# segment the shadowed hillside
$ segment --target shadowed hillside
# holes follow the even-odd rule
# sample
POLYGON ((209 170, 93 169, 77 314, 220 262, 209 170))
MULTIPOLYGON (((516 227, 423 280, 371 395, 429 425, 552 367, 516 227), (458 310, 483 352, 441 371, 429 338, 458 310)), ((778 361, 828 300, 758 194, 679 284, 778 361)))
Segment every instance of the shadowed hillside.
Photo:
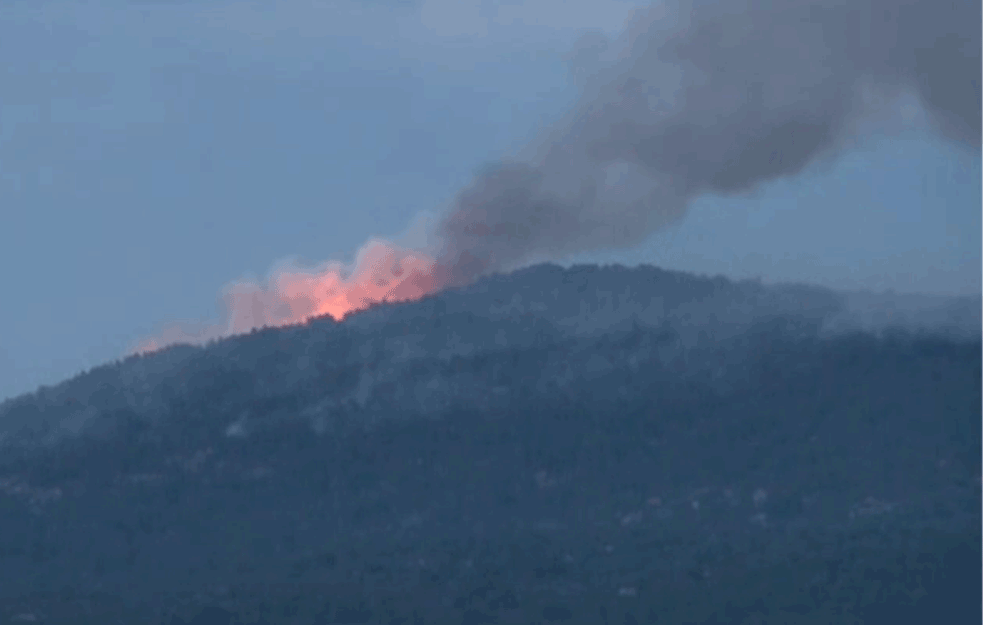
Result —
POLYGON ((899 623, 979 623, 981 600, 980 550, 981 348, 973 302, 929 302, 917 311, 880 301, 859 310, 856 298, 820 289, 731 282, 657 270, 544 265, 400 306, 380 306, 340 323, 319 319, 303 326, 257 332, 199 348, 184 346, 110 365, 0 405, 0 620, 54 623, 517 623, 899 623))

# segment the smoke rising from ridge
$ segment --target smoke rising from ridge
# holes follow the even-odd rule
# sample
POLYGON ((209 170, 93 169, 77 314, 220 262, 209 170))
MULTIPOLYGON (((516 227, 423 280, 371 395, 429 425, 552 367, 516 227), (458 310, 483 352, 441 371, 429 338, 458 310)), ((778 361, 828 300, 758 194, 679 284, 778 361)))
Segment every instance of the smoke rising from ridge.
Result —
POLYGON ((240 282, 225 291, 226 321, 192 330, 175 326, 136 349, 145 351, 178 341, 200 342, 266 325, 284 325, 327 314, 337 319, 376 302, 415 299, 447 287, 466 284, 485 274, 574 253, 629 247, 682 218, 690 202, 705 193, 732 194, 749 192, 769 180, 796 175, 812 163, 833 159, 851 147, 866 120, 884 118, 895 98, 911 91, 919 97, 938 135, 979 151, 981 142, 980 3, 882 0, 854 0, 850 2, 674 0, 638 12, 619 42, 610 42, 597 33, 585 35, 572 56, 582 69, 576 77, 584 92, 580 103, 540 146, 531 162, 502 162, 485 168, 428 230, 434 243, 406 248, 375 239, 363 247, 353 267, 330 263, 312 272, 280 267, 264 285, 240 282))
MULTIPOLYGON (((445 245, 440 253, 461 283, 489 271, 514 268, 531 258, 630 246, 681 217, 692 200, 705 193, 733 194, 751 191, 768 180, 799 174, 809 164, 834 157, 849 148, 863 121, 883 114, 897 96, 912 90, 920 98, 938 134, 976 150, 980 149, 980 3, 876 0, 854 2, 674 0, 654 6, 636 18, 622 39, 623 54, 607 67, 591 73, 584 85, 585 97, 562 130, 554 134, 537 163, 502 163, 489 169, 461 194, 439 228, 445 245)), ((579 56, 589 58, 609 45, 597 34, 583 38, 579 56)))

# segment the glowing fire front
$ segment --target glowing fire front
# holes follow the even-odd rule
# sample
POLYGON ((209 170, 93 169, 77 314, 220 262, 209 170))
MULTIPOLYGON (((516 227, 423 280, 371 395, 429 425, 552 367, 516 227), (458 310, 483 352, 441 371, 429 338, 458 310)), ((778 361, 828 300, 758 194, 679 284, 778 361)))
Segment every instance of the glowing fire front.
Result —
POLYGON ((399 248, 375 239, 363 248, 351 273, 341 263, 330 263, 321 269, 313 271, 282 270, 275 273, 266 289, 255 284, 241 283, 234 285, 226 295, 229 314, 227 332, 240 333, 262 325, 279 326, 302 322, 312 317, 329 315, 336 320, 341 320, 349 313, 363 309, 374 303, 413 300, 434 292, 440 288, 435 260, 420 253, 399 248))
POLYGON ((275 270, 265 285, 239 281, 226 289, 224 296, 226 314, 222 324, 210 325, 173 324, 167 327, 155 337, 141 342, 133 351, 137 353, 155 351, 173 343, 200 343, 265 326, 274 327, 302 323, 312 318, 328 315, 339 321, 351 313, 362 310, 376 303, 410 301, 436 292, 448 285, 450 273, 442 269, 435 259, 419 251, 404 249, 381 240, 372 240, 361 249, 352 267, 333 261, 310 271, 287 267, 275 270))

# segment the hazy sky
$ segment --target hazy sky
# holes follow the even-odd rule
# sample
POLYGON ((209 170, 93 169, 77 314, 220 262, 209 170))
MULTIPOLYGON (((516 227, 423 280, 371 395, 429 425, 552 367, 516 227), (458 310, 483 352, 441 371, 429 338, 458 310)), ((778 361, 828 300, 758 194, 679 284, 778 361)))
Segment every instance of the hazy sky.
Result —
MULTIPOLYGON (((0 399, 49 384, 113 358, 169 321, 213 318, 222 286, 242 277, 262 278, 281 258, 348 261, 369 236, 399 236, 420 212, 438 210, 487 162, 519 153, 573 107, 582 85, 569 51, 590 28, 617 37, 635 5, 617 0, 543 0, 536 2, 282 0, 278 2, 106 0, 83 3, 66 0, 5 1, 0 15, 0 399)), ((701 197, 678 225, 657 233, 633 250, 562 259, 653 264, 696 272, 903 292, 979 294, 981 277, 980 154, 931 137, 917 99, 905 98, 839 162, 771 183, 749 198, 701 197)))

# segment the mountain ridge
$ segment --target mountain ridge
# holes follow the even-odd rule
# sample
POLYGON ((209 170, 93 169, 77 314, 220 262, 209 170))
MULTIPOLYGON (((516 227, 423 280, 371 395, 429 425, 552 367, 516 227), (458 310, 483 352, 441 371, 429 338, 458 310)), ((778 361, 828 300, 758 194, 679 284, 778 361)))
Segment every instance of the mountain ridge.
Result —
POLYGON ((293 360, 291 382, 305 379, 296 370, 306 370, 304 342, 336 341, 346 356, 335 356, 333 365, 342 367, 361 361, 371 373, 381 361, 397 365, 434 354, 440 360, 533 344, 536 340, 573 341, 628 331, 634 327, 659 328, 675 333, 678 356, 705 344, 730 340, 759 321, 781 317, 799 326, 799 334, 823 338, 852 331, 882 332, 890 328, 971 341, 979 335, 979 309, 971 298, 943 299, 902 295, 909 309, 897 306, 898 297, 865 293, 839 293, 825 288, 800 285, 763 285, 755 281, 732 281, 722 277, 702 277, 648 267, 578 265, 568 269, 545 263, 506 274, 494 274, 474 284, 405 303, 375 305, 338 323, 326 316, 299 325, 258 330, 198 346, 179 345, 93 368, 68 380, 0 403, 0 445, 9 444, 17 422, 28 428, 30 420, 53 436, 78 434, 94 416, 99 402, 90 398, 110 387, 127 398, 125 406, 141 414, 147 407, 149 392, 195 358, 247 363, 271 352, 293 360), (33 402, 32 418, 15 416, 33 402), (402 325, 402 334, 391 329, 402 325))
POLYGON ((201 347, 181 346, 116 363, 6 405, 0 416, 0 619, 72 625, 120 621, 173 625, 399 623, 884 623, 979 622, 980 589, 981 340, 945 331, 887 326, 876 332, 829 326, 829 318, 843 313, 843 296, 810 287, 770 287, 649 270, 539 267, 408 304, 376 306, 341 323, 319 318, 302 326, 266 329, 201 347))

